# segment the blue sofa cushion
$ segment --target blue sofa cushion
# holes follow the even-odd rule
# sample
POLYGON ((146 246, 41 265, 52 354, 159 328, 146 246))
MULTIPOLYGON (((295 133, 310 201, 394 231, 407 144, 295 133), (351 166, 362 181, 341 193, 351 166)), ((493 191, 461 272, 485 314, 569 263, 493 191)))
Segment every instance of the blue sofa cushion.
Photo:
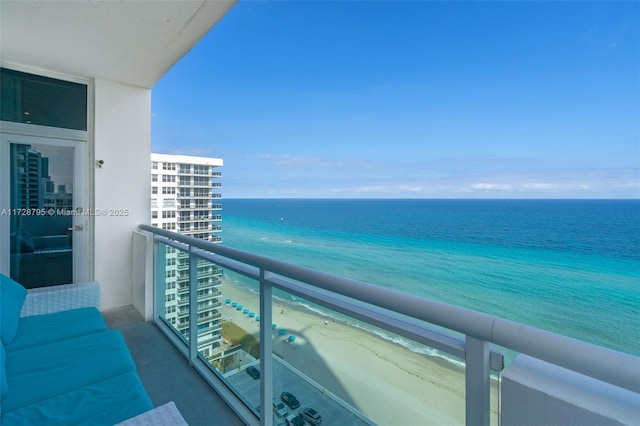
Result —
POLYGON ((149 399, 137 375, 132 372, 121 374, 81 388, 3 413, 2 418, 2 426, 23 425, 112 425, 152 409, 153 405, 149 399))
POLYGON ((126 372, 135 372, 135 365, 119 331, 104 331, 62 341, 6 352, 6 371, 10 391, 3 397, 2 406, 3 411, 9 411, 69 392, 74 390, 126 372))
POLYGON ((20 318, 19 323, 18 330, 11 344, 6 347, 7 352, 10 352, 21 349, 55 342, 82 336, 88 334, 108 330, 101 313, 95 308, 91 307, 65 311, 44 315, 37 315, 20 318))
POLYGON ((8 277, 0 273, 0 328, 1 340, 5 345, 11 343, 17 331, 20 314, 27 292, 24 287, 8 277))
POLYGON ((6 377, 5 358, 5 350, 4 345, 0 343, 0 396, 4 396, 4 395, 8 390, 8 385, 6 377))

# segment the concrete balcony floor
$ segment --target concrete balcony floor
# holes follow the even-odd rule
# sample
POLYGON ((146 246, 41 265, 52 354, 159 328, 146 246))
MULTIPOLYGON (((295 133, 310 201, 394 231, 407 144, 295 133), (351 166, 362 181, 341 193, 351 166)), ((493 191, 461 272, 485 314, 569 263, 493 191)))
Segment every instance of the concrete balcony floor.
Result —
POLYGON ((138 374, 154 405, 157 406, 173 400, 189 425, 193 426, 213 424, 232 425, 244 425, 239 418, 197 372, 189 366, 188 362, 154 324, 144 322, 141 316, 131 306, 103 312, 108 327, 122 332, 137 367, 138 374))

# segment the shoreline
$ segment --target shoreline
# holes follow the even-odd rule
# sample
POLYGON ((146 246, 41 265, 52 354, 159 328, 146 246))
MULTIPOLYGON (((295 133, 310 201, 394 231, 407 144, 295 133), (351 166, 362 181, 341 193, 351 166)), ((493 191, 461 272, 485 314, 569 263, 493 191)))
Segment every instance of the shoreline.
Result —
MULTIPOLYGON (((273 311, 273 323, 277 324, 277 330, 285 328, 288 334, 281 336, 274 330, 273 352, 297 369, 349 404, 353 406, 379 424, 396 424, 400 422, 411 424, 463 424, 465 407, 464 367, 457 365, 441 356, 421 354, 358 326, 342 322, 294 303, 274 298, 273 311), (293 345, 286 341, 288 335, 296 335, 293 345)), ((230 283, 223 277, 221 300, 229 298, 258 313, 259 300, 256 294, 230 283)), ((223 315, 257 337, 259 333, 259 323, 228 306, 223 306, 223 315)), ((491 380, 492 421, 497 419, 497 380, 491 380)))

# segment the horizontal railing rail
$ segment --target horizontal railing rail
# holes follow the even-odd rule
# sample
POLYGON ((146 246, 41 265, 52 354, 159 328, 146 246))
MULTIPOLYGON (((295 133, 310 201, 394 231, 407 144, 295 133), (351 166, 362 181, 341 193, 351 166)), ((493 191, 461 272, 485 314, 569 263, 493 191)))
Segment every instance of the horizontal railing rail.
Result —
POLYGON ((496 349, 483 346, 483 342, 507 348, 640 394, 640 358, 592 344, 491 315, 405 293, 258 255, 146 225, 140 225, 139 229, 154 234, 157 240, 180 248, 223 267, 256 280, 271 287, 278 288, 380 327, 467 360, 467 424, 486 424, 488 420, 488 396, 483 394, 480 402, 469 403, 470 398, 474 399, 473 390, 488 388, 488 368, 499 371, 504 367, 502 353, 496 349), (484 350, 488 351, 488 364, 485 370, 473 372, 477 367, 476 361, 470 362, 470 358, 481 358, 484 350), (470 409, 483 409, 486 413, 470 413, 470 409), (447 329, 460 335, 437 329, 429 324, 447 329), (469 420, 474 416, 483 420, 469 420))

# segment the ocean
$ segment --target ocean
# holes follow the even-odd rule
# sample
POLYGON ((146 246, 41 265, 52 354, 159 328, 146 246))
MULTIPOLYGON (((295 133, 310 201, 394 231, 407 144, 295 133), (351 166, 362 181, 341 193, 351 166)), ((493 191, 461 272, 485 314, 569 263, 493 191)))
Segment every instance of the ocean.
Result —
POLYGON ((640 357, 640 200, 452 200, 226 199, 223 203, 223 244, 243 250, 502 317, 635 355, 640 357))

